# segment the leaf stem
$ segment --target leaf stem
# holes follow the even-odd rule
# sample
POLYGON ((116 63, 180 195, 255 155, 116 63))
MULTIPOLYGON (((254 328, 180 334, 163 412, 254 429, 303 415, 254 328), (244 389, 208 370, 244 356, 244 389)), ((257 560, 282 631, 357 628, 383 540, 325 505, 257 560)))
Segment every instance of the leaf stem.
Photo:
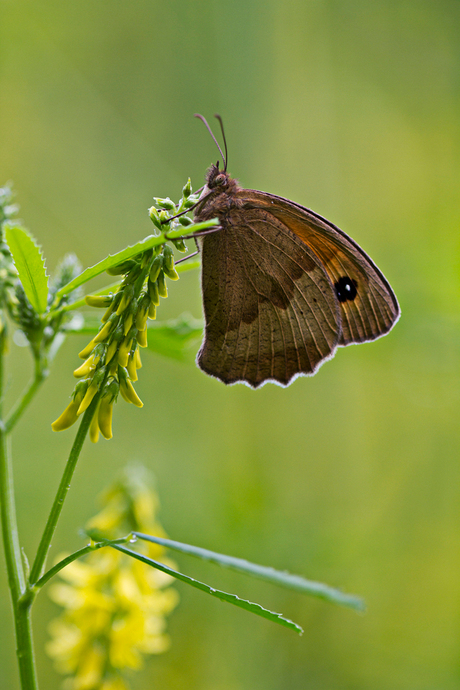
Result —
POLYGON ((34 586, 42 574, 49 549, 51 545, 51 541, 69 489, 75 468, 100 397, 100 391, 94 397, 92 403, 85 412, 76 436, 65 467, 64 472, 53 503, 37 552, 30 574, 30 580, 31 586, 34 586))
POLYGON ((59 562, 44 574, 34 585, 34 590, 38 590, 61 570, 74 561, 84 556, 93 551, 115 544, 126 544, 132 537, 131 533, 130 535, 114 540, 99 542, 95 543, 93 542, 71 554, 59 562))

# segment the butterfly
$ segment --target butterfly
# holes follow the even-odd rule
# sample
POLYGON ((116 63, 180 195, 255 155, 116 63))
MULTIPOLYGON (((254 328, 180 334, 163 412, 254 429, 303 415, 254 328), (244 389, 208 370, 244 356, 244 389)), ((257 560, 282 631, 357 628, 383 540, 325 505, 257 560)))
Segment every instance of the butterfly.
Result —
POLYGON ((218 230, 198 238, 202 259, 202 291, 205 322, 204 340, 197 356, 197 363, 204 372, 227 384, 242 382, 256 389, 269 381, 287 387, 297 376, 314 374, 323 363, 334 356, 337 347, 374 340, 388 333, 399 319, 400 311, 396 296, 382 273, 357 243, 329 221, 302 205, 271 193, 242 188, 227 171, 227 147, 222 120, 217 114, 225 147, 225 157, 204 116, 195 115, 203 121, 217 146, 225 167, 220 169, 219 161, 208 169, 205 184, 194 212, 194 220, 199 222, 218 217, 218 230))

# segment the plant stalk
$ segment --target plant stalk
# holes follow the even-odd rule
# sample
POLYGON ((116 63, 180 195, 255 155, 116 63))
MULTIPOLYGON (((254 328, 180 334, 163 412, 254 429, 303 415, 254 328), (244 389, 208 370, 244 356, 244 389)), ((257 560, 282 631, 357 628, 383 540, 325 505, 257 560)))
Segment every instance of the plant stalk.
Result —
POLYGON ((16 649, 22 690, 38 690, 38 686, 33 648, 30 608, 34 597, 23 597, 27 590, 22 556, 18 534, 14 493, 12 465, 7 434, 3 420, 2 409, 4 370, 4 332, 0 336, 0 507, 3 542, 9 587, 14 616, 16 639, 16 649))
POLYGON ((37 552, 30 574, 30 581, 32 588, 42 575, 54 532, 64 504, 65 499, 69 490, 74 471, 84 442, 90 427, 91 421, 98 404, 100 396, 100 390, 94 397, 92 402, 84 414, 67 461, 62 478, 55 497, 37 552))

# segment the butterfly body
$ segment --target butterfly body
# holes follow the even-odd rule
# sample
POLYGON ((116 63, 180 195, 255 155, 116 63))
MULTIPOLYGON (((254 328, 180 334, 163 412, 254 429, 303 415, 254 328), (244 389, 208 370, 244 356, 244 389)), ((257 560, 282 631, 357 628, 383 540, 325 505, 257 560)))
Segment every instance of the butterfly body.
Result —
POLYGON ((298 376, 314 374, 322 363, 333 356, 337 347, 376 339, 389 331, 399 317, 399 307, 395 296, 384 276, 360 247, 336 226, 308 209, 287 199, 263 192, 241 188, 233 178, 217 164, 210 167, 195 215, 197 222, 217 217, 222 230, 199 239, 202 255, 202 285, 205 322, 205 337, 197 358, 200 369, 228 384, 242 382, 256 388, 270 380, 286 387, 298 376))

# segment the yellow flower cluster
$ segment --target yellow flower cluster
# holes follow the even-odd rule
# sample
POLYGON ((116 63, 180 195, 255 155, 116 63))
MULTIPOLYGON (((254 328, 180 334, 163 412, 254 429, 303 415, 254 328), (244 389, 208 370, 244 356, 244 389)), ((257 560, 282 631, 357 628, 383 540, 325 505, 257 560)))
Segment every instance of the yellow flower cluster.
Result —
MULTIPOLYGON (((100 433, 107 439, 112 438, 112 419, 113 405, 120 393, 126 402, 142 407, 142 402, 135 391, 132 383, 138 380, 137 371, 142 365, 138 347, 147 347, 147 318, 155 319, 160 299, 168 296, 166 277, 176 280, 180 277, 175 269, 173 251, 169 245, 163 244, 109 269, 108 274, 124 276, 117 293, 108 295, 89 295, 84 299, 89 306, 106 308, 99 332, 78 355, 85 362, 74 371, 74 376, 82 379, 74 389, 71 402, 51 426, 55 432, 69 428, 90 405, 96 394, 100 392, 98 407, 94 414, 89 434, 92 441, 97 443, 100 433)), ((182 200, 176 205, 169 199, 154 199, 161 211, 152 206, 149 210, 150 217, 159 232, 164 228, 164 224, 172 219, 172 227, 191 224, 192 220, 185 215, 176 220, 177 213, 183 214, 196 203, 197 197, 192 195, 190 179, 183 189, 182 200)), ((178 250, 183 252, 187 249, 182 238, 172 240, 178 250)))
MULTIPOLYGON (((68 690, 126 690, 128 686, 122 674, 123 669, 140 669, 143 664, 143 655, 162 653, 168 649, 170 641, 165 632, 165 616, 179 603, 176 591, 168 587, 171 581, 169 576, 108 547, 91 553, 84 560, 74 561, 59 573, 65 582, 50 587, 50 597, 65 609, 63 614, 49 625, 52 638, 47 647, 48 654, 54 659, 58 672, 71 676, 66 679, 64 687, 68 690)), ((88 527, 117 537, 127 527, 163 537, 163 531, 156 520, 157 497, 145 484, 142 474, 138 469, 129 473, 105 494, 103 510, 90 521, 88 527)), ((150 543, 142 547, 146 555, 167 564, 172 565, 164 556, 164 548, 150 543)))

